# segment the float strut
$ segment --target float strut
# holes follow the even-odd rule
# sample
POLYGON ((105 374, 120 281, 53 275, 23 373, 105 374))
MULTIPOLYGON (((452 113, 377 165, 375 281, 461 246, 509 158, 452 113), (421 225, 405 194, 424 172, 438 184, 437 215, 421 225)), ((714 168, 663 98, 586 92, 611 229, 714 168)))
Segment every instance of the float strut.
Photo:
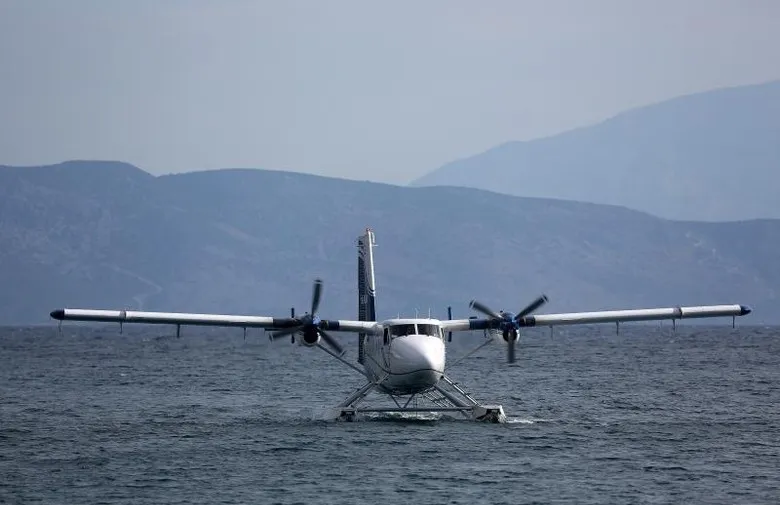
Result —
POLYGON ((123 334, 123 322, 120 321, 120 335, 123 334))
POLYGON ((245 326, 243 329, 243 339, 245 342, 246 338, 247 330, 245 326))
POLYGON ((735 316, 732 316, 732 329, 736 328, 735 327, 735 316))
POLYGON ((616 322, 616 335, 619 335, 619 322, 616 322))
POLYGON ((180 338, 180 331, 181 325, 179 324, 177 324, 176 329, 176 337, 179 338, 180 338))

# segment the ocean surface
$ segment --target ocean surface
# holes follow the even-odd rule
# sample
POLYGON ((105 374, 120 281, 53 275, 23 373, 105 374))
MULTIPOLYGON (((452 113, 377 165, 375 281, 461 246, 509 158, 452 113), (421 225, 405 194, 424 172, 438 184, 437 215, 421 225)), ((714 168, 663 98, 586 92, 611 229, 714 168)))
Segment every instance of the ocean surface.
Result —
MULTIPOLYGON (((116 503, 301 504, 384 503, 425 504, 634 503, 780 504, 780 328, 732 327, 729 320, 718 326, 692 326, 622 325, 618 336, 613 326, 528 331, 523 337, 515 364, 507 365, 502 347, 490 346, 451 370, 450 374, 480 401, 503 404, 510 422, 499 426, 458 419, 381 417, 352 423, 321 420, 322 410, 335 405, 362 384, 360 376, 321 351, 268 340, 260 330, 250 330, 245 341, 241 330, 183 328, 178 340, 172 327, 149 327, 87 326, 64 323, 61 335, 55 326, 0 329, 0 502, 68 504, 116 503)), ((457 334, 447 350, 450 362, 480 342, 482 334, 457 334)), ((354 360, 356 336, 338 335, 354 360)))

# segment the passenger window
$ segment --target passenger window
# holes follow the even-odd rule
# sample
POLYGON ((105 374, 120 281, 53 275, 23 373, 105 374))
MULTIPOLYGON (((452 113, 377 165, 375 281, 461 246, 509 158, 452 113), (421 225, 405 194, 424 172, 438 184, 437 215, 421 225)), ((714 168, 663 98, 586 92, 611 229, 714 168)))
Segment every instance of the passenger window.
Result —
POLYGON ((384 344, 388 344, 389 340, 389 332, 388 328, 384 328, 384 344))

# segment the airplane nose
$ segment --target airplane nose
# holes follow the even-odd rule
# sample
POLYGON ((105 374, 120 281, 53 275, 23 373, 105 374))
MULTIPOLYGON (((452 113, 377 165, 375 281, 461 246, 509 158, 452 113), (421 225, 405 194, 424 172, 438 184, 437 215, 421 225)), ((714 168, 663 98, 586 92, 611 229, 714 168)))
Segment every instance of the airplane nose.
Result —
POLYGON ((445 354, 443 341, 438 337, 423 335, 409 335, 402 337, 398 337, 391 342, 390 351, 393 372, 400 374, 431 371, 440 374, 444 371, 445 354))

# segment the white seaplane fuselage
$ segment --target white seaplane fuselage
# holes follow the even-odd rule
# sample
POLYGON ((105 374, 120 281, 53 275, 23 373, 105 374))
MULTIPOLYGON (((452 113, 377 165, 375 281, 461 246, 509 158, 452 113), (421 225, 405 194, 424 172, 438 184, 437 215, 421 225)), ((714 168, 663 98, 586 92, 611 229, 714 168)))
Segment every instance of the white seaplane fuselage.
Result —
POLYGON ((444 334, 438 319, 395 319, 383 321, 377 325, 377 331, 366 336, 363 365, 367 375, 370 380, 380 383, 379 388, 386 393, 401 395, 421 393, 433 388, 444 375, 445 363, 445 349, 444 334))

